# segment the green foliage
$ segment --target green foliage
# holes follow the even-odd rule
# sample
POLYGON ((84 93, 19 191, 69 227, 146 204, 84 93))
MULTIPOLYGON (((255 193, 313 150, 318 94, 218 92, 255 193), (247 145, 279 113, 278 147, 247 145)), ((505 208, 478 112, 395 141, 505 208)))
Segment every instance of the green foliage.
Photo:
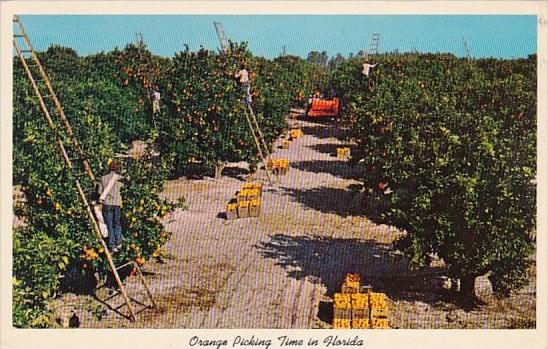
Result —
MULTIPOLYGON (((172 174, 185 174, 192 163, 198 163, 202 165, 206 173, 212 173, 215 167, 226 162, 239 161, 246 161, 254 165, 258 160, 257 152, 245 116, 247 109, 244 103, 244 93, 234 76, 244 63, 250 72, 251 92, 253 96, 252 106, 267 143, 271 144, 286 126, 286 121, 290 104, 296 100, 302 101, 304 97, 303 87, 310 91, 319 78, 308 81, 306 75, 301 77, 301 72, 306 70, 307 74, 314 75, 320 68, 301 59, 285 57, 272 61, 252 56, 245 44, 231 43, 230 51, 223 53, 215 52, 202 49, 195 53, 187 49, 175 55, 167 71, 161 73, 166 77, 158 79, 160 88, 163 93, 163 109, 160 121, 160 148, 162 153, 175 155, 175 168, 172 174)), ((327 76, 326 71, 322 76, 325 80, 327 76)))
MULTIPOLYGON (((16 64, 14 75, 14 183, 20 184, 27 201, 15 209, 25 223, 14 232, 14 297, 13 308, 15 325, 19 327, 42 327, 51 325, 47 304, 59 291, 61 275, 68 278, 88 277, 96 272, 103 274, 108 272, 102 248, 93 233, 89 219, 76 190, 74 176, 65 166, 53 133, 49 128, 20 65, 16 64)), ((133 89, 120 84, 114 72, 112 56, 102 54, 80 60, 69 50, 54 49, 40 55, 51 67, 54 60, 69 56, 61 62, 90 68, 89 62, 103 63, 105 69, 97 68, 104 76, 82 75, 81 79, 52 70, 52 81, 76 136, 85 152, 96 176, 106 173, 108 159, 121 148, 121 142, 130 140, 148 129, 145 121, 132 129, 132 122, 140 123, 131 109, 139 107, 139 103, 133 89)), ((174 207, 159 197, 167 170, 169 158, 165 158, 158 165, 149 160, 139 160, 127 169, 127 183, 122 194, 124 203, 122 209, 125 246, 115 257, 117 263, 133 259, 142 264, 156 254, 169 237, 159 220, 174 207)), ((93 191, 94 183, 85 176, 79 178, 83 189, 93 191)), ((72 148, 73 144, 68 139, 61 137, 67 148, 72 148)), ((55 121, 60 116, 52 114, 55 121)))
POLYGON ((343 121, 358 144, 353 160, 362 164, 364 182, 369 189, 390 200, 389 208, 381 214, 385 222, 406 230, 408 234, 398 242, 398 247, 407 252, 417 264, 424 263, 428 254, 435 253, 447 263, 451 275, 462 279, 478 276, 490 271, 494 290, 502 296, 525 283, 534 243, 530 235, 535 223, 535 187, 532 183, 536 172, 536 98, 532 71, 536 71, 536 60, 492 62, 481 61, 476 64, 447 55, 403 55, 381 57, 368 82, 362 78, 359 58, 351 59, 334 72, 335 84, 340 95, 344 96, 343 121), (384 196, 381 183, 389 185, 390 193, 384 196))

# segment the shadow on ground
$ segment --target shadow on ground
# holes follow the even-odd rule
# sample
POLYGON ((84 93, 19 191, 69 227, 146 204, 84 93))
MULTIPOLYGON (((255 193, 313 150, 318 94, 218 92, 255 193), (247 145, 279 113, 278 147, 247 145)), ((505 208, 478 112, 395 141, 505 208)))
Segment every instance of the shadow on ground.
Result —
POLYGON ((249 175, 249 170, 246 169, 241 167, 235 166, 228 166, 223 169, 222 174, 224 176, 225 176, 240 180, 244 180, 245 176, 249 175))
POLYGON ((332 143, 319 143, 321 144, 317 144, 309 146, 308 147, 317 151, 324 154, 328 154, 335 158, 337 155, 337 148, 346 146, 344 144, 332 143))
MULTIPOLYGON (((287 276, 299 280, 308 277, 312 282, 324 285, 327 289, 326 296, 332 298, 334 293, 340 292, 344 278, 347 273, 357 273, 361 275, 363 285, 370 284, 375 292, 384 292, 391 300, 420 301, 426 303, 435 304, 441 301, 448 301, 447 294, 443 292, 440 280, 443 276, 445 269, 429 267, 414 271, 409 269, 407 258, 393 252, 391 244, 384 244, 371 240, 326 237, 322 236, 291 236, 283 234, 278 234, 271 237, 270 241, 261 243, 256 246, 263 257, 276 260, 276 264, 281 266, 287 271, 287 276)), ((330 322, 332 315, 332 305, 320 304, 319 315, 321 321, 330 322)))
POLYGON ((304 171, 316 173, 328 173, 339 178, 349 179, 353 179, 355 175, 355 171, 350 165, 347 161, 339 160, 314 160, 312 161, 297 161, 291 163, 291 167, 304 171))
POLYGON ((314 122, 315 126, 302 126, 301 129, 305 135, 310 135, 320 139, 335 138, 340 139, 343 133, 342 130, 337 127, 332 122, 326 121, 321 122, 314 122))
POLYGON ((296 201, 306 207, 325 213, 335 214, 343 217, 352 216, 363 216, 363 211, 356 199, 356 194, 347 188, 342 188, 320 187, 310 189, 282 188, 284 194, 292 196, 296 201))

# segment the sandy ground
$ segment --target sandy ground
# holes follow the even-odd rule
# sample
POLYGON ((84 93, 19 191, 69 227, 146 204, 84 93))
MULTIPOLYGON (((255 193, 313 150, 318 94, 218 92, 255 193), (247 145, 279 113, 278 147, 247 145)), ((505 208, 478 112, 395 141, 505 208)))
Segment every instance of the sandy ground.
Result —
MULTIPOLYGON (((265 186, 261 217, 227 221, 223 215, 226 204, 243 184, 244 172, 237 164, 225 169, 223 178, 216 181, 212 179, 196 180, 179 179, 167 183, 164 194, 173 201, 184 195, 189 210, 174 212, 166 221, 166 228, 173 232, 172 240, 165 246, 165 252, 173 257, 148 263, 144 268, 149 283, 160 307, 160 313, 144 308, 135 324, 122 315, 128 312, 124 307, 114 310, 122 303, 120 296, 103 302, 109 294, 105 288, 94 297, 65 294, 56 301, 64 313, 71 313, 75 308, 83 327, 210 328, 331 328, 333 294, 338 291, 346 273, 359 273, 364 281, 372 285, 375 291, 385 292, 390 300, 389 322, 392 328, 486 328, 535 327, 536 292, 534 282, 509 299, 500 301, 490 296, 488 283, 484 277, 477 280, 477 292, 487 304, 467 313, 450 301, 443 287, 443 267, 432 267, 417 271, 408 270, 406 259, 392 253, 391 243, 400 233, 392 228, 372 223, 356 205, 357 196, 352 189, 359 183, 352 178, 353 171, 346 162, 335 158, 336 147, 342 144, 333 125, 294 120, 303 128, 304 137, 292 141, 288 150, 277 149, 272 157, 290 159, 292 169, 274 186, 265 186), (107 310, 100 321, 93 313, 98 309, 107 310)), ((129 293, 137 300, 149 304, 143 289, 134 276, 127 281, 129 293)), ((258 173, 259 180, 266 180, 264 173, 258 173)))

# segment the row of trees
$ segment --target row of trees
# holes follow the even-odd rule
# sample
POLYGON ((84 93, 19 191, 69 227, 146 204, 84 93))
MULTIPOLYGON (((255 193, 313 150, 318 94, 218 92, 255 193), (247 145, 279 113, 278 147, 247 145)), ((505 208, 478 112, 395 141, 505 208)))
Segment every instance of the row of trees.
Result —
POLYGON ((387 204, 380 217, 384 222, 405 230, 407 234, 397 242, 397 247, 408 254, 415 265, 424 265, 433 253, 444 260, 451 276, 460 279, 461 293, 467 299, 473 299, 475 277, 488 273, 495 293, 505 295, 526 283, 534 249, 536 193, 535 179, 536 173, 536 56, 510 61, 489 59, 470 61, 447 54, 405 54, 378 57, 379 64, 368 81, 361 74, 360 58, 349 59, 333 72, 333 82, 339 95, 344 97, 342 121, 357 144, 352 161, 361 164, 363 181, 370 194, 370 200, 384 200, 387 204))
MULTIPOLYGON (((271 143, 286 126, 285 121, 290 105, 302 103, 306 94, 326 83, 327 73, 320 68, 296 57, 286 56, 273 61, 253 56, 244 44, 232 44, 228 52, 222 53, 202 49, 194 53, 187 49, 170 58, 154 56, 143 46, 128 45, 125 49, 79 57, 73 49, 54 46, 39 55, 76 134, 87 154, 95 174, 99 176, 105 173, 108 161, 117 153, 125 151, 133 140, 146 140, 161 153, 160 164, 139 160, 126 167, 127 184, 123 190, 122 218, 124 237, 124 248, 115 255, 116 264, 132 259, 142 263, 158 254, 161 247, 169 238, 161 222, 162 218, 176 207, 160 198, 165 178, 188 173, 192 164, 199 164, 201 175, 212 173, 229 161, 246 161, 256 165, 257 157, 245 119, 244 96, 233 75, 243 63, 250 69, 254 109, 267 141, 271 143), (153 89, 158 89, 162 95, 161 113, 153 117, 150 95, 153 89)), ((17 205, 17 215, 24 218, 24 224, 15 229, 13 240, 13 320, 16 327, 51 327, 51 312, 48 305, 64 286, 69 289, 86 288, 80 282, 96 273, 105 274, 108 270, 100 244, 96 241, 74 187, 74 178, 67 170, 19 61, 14 59, 14 184, 19 185, 26 201, 17 205)), ((83 179, 85 189, 92 189, 93 184, 83 179)))

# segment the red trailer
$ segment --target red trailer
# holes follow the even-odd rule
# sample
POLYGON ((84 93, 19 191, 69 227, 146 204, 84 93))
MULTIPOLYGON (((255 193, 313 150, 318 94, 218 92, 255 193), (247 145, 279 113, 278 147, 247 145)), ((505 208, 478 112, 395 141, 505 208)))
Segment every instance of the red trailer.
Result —
POLYGON ((313 118, 329 118, 331 117, 338 118, 339 112, 340 103, 339 102, 339 98, 326 99, 322 98, 312 98, 312 99, 308 107, 306 115, 313 118))

